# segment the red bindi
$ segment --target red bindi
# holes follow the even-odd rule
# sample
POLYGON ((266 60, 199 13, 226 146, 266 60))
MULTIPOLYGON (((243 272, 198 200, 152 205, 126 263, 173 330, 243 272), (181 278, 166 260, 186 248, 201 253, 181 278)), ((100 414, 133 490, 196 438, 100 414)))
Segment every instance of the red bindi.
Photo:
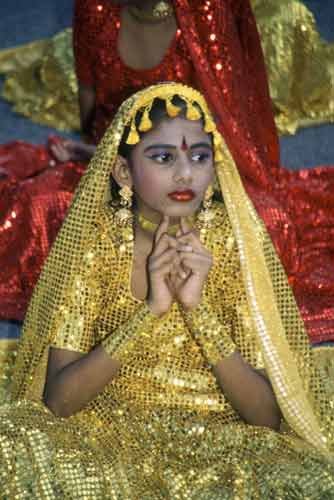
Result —
POLYGON ((189 149, 185 138, 184 136, 182 140, 181 150, 183 151, 187 151, 189 149))

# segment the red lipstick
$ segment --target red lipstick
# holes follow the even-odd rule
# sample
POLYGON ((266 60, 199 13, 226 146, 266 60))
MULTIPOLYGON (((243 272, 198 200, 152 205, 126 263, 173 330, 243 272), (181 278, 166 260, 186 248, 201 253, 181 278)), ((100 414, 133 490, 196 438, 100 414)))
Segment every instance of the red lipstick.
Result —
POLYGON ((194 191, 190 190, 182 190, 178 191, 175 191, 168 194, 168 197, 173 200, 175 201, 182 202, 188 202, 194 199, 196 195, 194 191))

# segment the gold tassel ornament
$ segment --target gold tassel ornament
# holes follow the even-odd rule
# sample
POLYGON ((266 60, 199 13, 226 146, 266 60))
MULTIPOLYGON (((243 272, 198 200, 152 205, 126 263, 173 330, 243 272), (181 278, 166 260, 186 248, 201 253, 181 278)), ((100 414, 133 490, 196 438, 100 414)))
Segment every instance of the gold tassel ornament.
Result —
POLYGON ((151 108, 146 108, 143 114, 139 127, 139 131, 144 132, 146 132, 152 129, 153 125, 149 115, 150 109, 151 108))
POLYGON ((176 106, 173 104, 171 99, 169 98, 170 99, 166 99, 166 110, 169 117, 174 118, 180 113, 180 108, 176 106))
POLYGON ((140 137, 138 133, 136 128, 135 119, 133 119, 128 137, 127 138, 126 143, 129 145, 135 145, 139 143, 140 139, 140 137))
POLYGON ((187 104, 187 108, 186 119, 194 121, 202 119, 202 113, 190 102, 188 102, 187 104))

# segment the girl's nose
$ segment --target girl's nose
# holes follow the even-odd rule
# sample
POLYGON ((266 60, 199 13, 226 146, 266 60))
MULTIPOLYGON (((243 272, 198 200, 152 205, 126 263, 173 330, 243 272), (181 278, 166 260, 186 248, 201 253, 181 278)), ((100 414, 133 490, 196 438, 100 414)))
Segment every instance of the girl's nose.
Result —
POLYGON ((177 163, 175 170, 174 178, 175 182, 180 183, 178 184, 183 183, 190 184, 192 181, 193 172, 192 171, 192 167, 190 162, 186 155, 181 154, 183 156, 178 158, 177 163))

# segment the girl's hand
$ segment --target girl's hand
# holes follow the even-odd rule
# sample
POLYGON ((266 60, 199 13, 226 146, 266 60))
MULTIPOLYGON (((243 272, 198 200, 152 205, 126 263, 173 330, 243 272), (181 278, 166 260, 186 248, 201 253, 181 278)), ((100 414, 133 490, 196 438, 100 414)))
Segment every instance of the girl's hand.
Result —
POLYGON ((76 161, 81 162, 88 162, 93 155, 95 147, 91 145, 86 144, 80 141, 65 140, 51 143, 50 148, 55 158, 60 162, 76 161))
POLYGON ((176 298, 181 305, 187 310, 195 308, 200 302, 204 285, 213 262, 210 252, 203 246, 195 232, 189 228, 184 218, 181 218, 181 230, 177 235, 178 250, 177 254, 179 265, 177 273, 173 275, 172 281, 176 298))
POLYGON ((169 278, 173 269, 177 255, 177 243, 176 239, 169 236, 167 232, 169 224, 169 216, 164 216, 156 232, 152 253, 149 257, 148 262, 148 281, 149 287, 147 303, 152 312, 159 316, 165 314, 170 308, 173 302, 173 294, 169 284, 169 278))

